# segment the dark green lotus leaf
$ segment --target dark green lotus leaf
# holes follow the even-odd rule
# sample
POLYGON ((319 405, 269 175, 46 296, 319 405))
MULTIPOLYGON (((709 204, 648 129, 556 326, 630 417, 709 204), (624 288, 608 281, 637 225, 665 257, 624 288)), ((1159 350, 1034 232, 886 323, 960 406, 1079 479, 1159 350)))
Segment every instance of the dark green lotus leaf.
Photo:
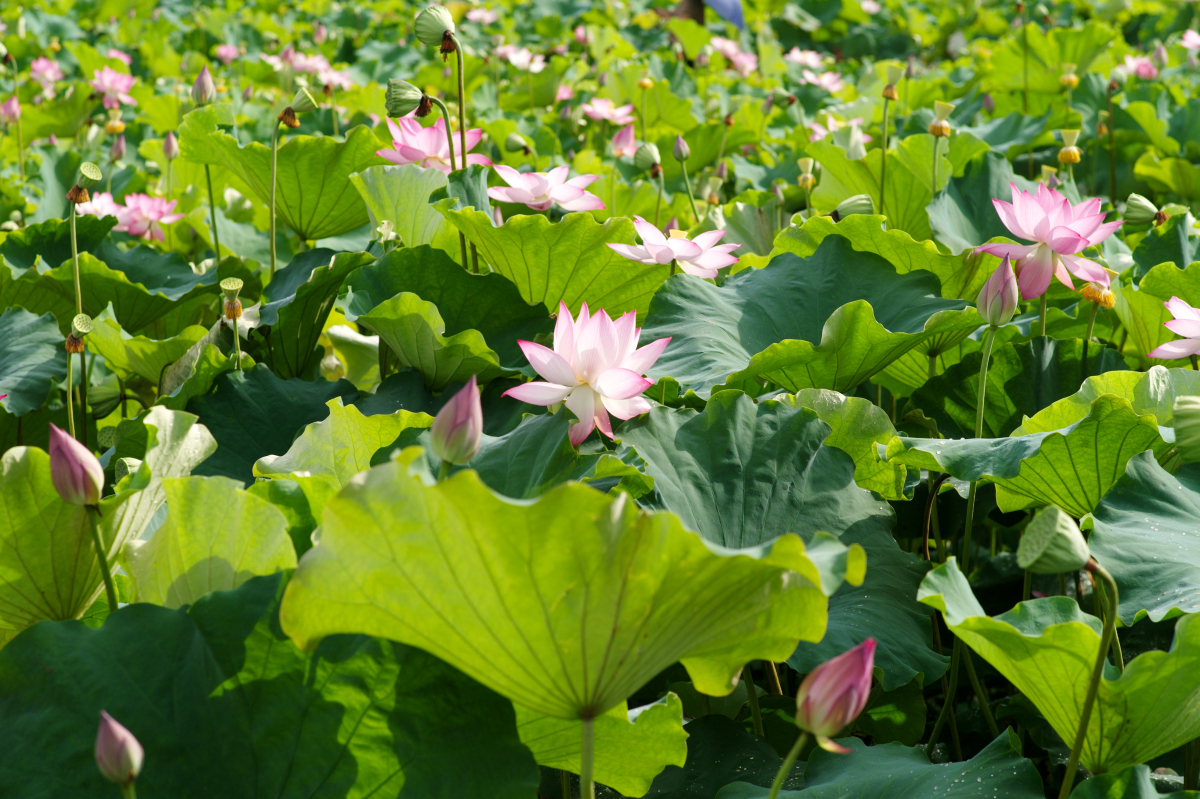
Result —
POLYGON ((6 395, 0 403, 7 412, 16 416, 22 416, 41 407, 45 401, 52 385, 65 379, 67 371, 67 354, 64 348, 64 339, 52 314, 38 316, 18 307, 10 307, 0 315, 0 396, 6 395))
POLYGON ((278 630, 278 605, 286 575, 254 578, 236 590, 211 594, 178 611, 141 603, 120 609, 98 630, 73 622, 38 625, 0 651, 0 710, 5 718, 0 741, 9 755, 0 766, 0 792, 13 796, 50 794, 67 799, 101 796, 115 790, 97 771, 93 753, 99 710, 105 709, 141 740, 146 762, 137 782, 140 795, 245 799, 262 795, 328 797, 363 795, 453 795, 525 799, 536 789, 537 769, 529 752, 519 741, 511 704, 432 656, 414 648, 362 636, 333 636, 310 653, 299 652, 278 630))
POLYGON ((1200 237, 1190 223, 1186 214, 1170 216, 1164 224, 1152 228, 1133 250, 1132 257, 1138 267, 1137 277, 1145 276, 1153 267, 1168 261, 1182 269, 1195 262, 1200 254, 1200 237))
MULTIPOLYGON (((46 268, 51 269, 60 265, 72 257, 69 220, 50 219, 43 222, 32 224, 9 233, 0 244, 0 254, 9 265, 17 269, 27 269, 40 262, 46 268)), ((80 252, 93 252, 100 243, 117 223, 116 217, 99 218, 91 215, 77 217, 76 223, 77 246, 80 252)))

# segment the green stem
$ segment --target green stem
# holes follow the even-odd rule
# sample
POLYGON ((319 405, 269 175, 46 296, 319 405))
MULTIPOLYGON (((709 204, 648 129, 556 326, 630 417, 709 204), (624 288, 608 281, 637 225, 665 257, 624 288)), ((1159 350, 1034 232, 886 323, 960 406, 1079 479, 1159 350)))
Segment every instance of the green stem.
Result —
POLYGON ((276 244, 276 202, 277 188, 276 184, 277 170, 277 158, 279 131, 281 122, 277 121, 272 130, 271 157, 271 169, 270 174, 271 190, 269 208, 269 235, 270 261, 269 278, 273 278, 276 270, 277 261, 276 244))
POLYGON ((754 680, 752 673, 752 664, 747 664, 743 671, 743 676, 745 680, 748 696, 748 700, 751 708, 753 728, 756 735, 761 737, 765 737, 760 705, 754 680))
POLYGON ((77 315, 83 313, 81 296, 81 284, 76 229, 76 217, 77 215, 75 203, 70 202, 70 218, 69 216, 72 253, 73 276, 76 304, 76 311, 77 315))
POLYGON ((944 689, 944 701, 926 746, 926 756, 931 755, 946 722, 953 711, 954 697, 957 690, 958 676, 961 654, 961 639, 956 638, 953 645, 949 680, 944 689))
POLYGON ((885 209, 886 168, 889 130, 889 100, 886 96, 883 101, 883 109, 881 155, 880 200, 880 216, 886 216, 885 209))
POLYGON ((1107 97, 1109 153, 1110 188, 1110 201, 1115 204, 1116 193, 1117 189, 1116 176, 1115 131, 1115 122, 1113 118, 1112 87, 1110 82, 1107 92, 1107 97))
POLYGON ((686 166, 686 162, 680 162, 681 167, 690 205, 696 224, 699 224, 700 218, 695 203, 688 173, 686 166))
POLYGON ((1082 361, 1083 379, 1086 380, 1088 376, 1088 365, 1087 361, 1089 345, 1092 337, 1095 320, 1099 309, 1099 303, 1093 303, 1090 313, 1085 336, 1083 343, 1083 356, 1082 361))
POLYGON ((646 96, 646 90, 643 88, 641 96, 641 112, 639 120, 641 124, 641 138, 644 143, 646 140, 646 114, 645 110, 646 96))
POLYGON ((1024 77, 1023 94, 1023 114, 1029 114, 1029 57, 1028 34, 1028 10, 1027 6, 1023 12, 1023 23, 1022 27, 1023 39, 1023 73, 1024 77))
POLYGON ((785 758, 772 784, 768 799, 776 799, 784 783, 789 776, 800 753, 808 738, 808 733, 802 731, 798 736, 795 742, 785 758))
MULTIPOLYGON (((461 157, 463 161, 463 168, 466 169, 467 147, 466 102, 464 75, 464 58, 461 43, 455 35, 451 33, 451 37, 454 42, 457 66, 458 105, 461 148, 461 157)), ((449 119, 446 125, 449 131, 449 119)), ((454 147, 451 144, 451 155, 454 147)))
MULTIPOLYGON (((219 266, 221 258, 217 222, 217 207, 212 186, 210 165, 205 164, 205 174, 211 212, 214 255, 219 266)), ((275 267, 274 240, 274 191, 276 164, 276 143, 273 136, 272 157, 272 238, 271 243, 272 265, 272 275, 275 267)), ((278 122, 275 128, 277 136, 278 122)))
POLYGON ((571 799, 570 780, 569 772, 564 769, 560 769, 560 790, 562 799, 571 799))
POLYGON ((964 660, 969 680, 975 693, 988 728, 993 740, 999 736, 999 730, 991 710, 987 694, 974 668, 971 650, 964 650, 964 660))
POLYGON ((1185 770, 1184 779, 1184 790, 1196 790, 1200 780, 1200 739, 1191 741, 1187 746, 1187 751, 1191 753, 1188 766, 1185 770))
POLYGON ((659 226, 660 213, 665 185, 665 179, 660 166, 659 181, 658 196, 656 204, 655 217, 655 227, 659 226))
POLYGON ((97 523, 99 512, 97 506, 88 506, 87 510, 94 548, 97 556, 105 589, 110 614, 115 613, 118 607, 118 601, 107 557, 101 541, 97 523))
MULTIPOLYGON (((452 172, 457 170, 454 148, 453 133, 451 129, 451 119, 448 108, 440 99, 430 98, 439 109, 445 122, 451 170, 452 172)), ((463 233, 460 229, 459 236, 462 263, 464 270, 468 268, 466 241, 463 233)), ((465 158, 465 132, 462 140, 465 158)), ((460 65, 460 81, 461 79, 461 63, 460 65)), ((461 52, 459 58, 461 62, 461 52)))
POLYGON ((934 148, 932 163, 932 186, 931 193, 932 197, 936 197, 938 190, 938 155, 941 137, 935 137, 934 148))
MULTIPOLYGON (((990 357, 998 327, 990 326, 985 334, 977 390, 977 406, 975 432, 975 438, 982 438, 987 386, 986 379, 990 357)), ((972 554, 971 544, 974 510, 978 481, 971 483, 966 514, 962 553, 960 553, 961 569, 965 575, 969 575, 970 561, 972 554)))
POLYGON ((235 353, 235 369, 241 371, 241 360, 240 337, 238 326, 237 319, 230 319, 229 321, 232 327, 235 353))
POLYGON ((74 405, 73 366, 74 360, 68 351, 67 395, 66 400, 68 420, 69 432, 72 438, 78 439, 74 417, 74 405))
POLYGON ((333 134, 336 138, 339 134, 339 127, 336 106, 334 99, 334 92, 331 90, 329 94, 331 117, 332 115, 332 126, 333 134))
POLYGON ((1067 799, 1071 793, 1083 746, 1111 641, 1115 633, 1115 627, 1118 599, 1117 585, 1109 572, 1093 559, 1088 562, 1087 570, 1101 579, 1105 585, 1105 594, 1108 606, 1100 643, 1095 662, 1084 700, 1077 731, 1059 795, 1059 799, 1067 799))
POLYGON ((585 717, 582 721, 582 738, 580 768, 581 789, 580 793, 581 799, 595 799, 595 790, 593 774, 594 766, 594 719, 585 717))
POLYGON ((1045 338, 1047 307, 1047 296, 1045 292, 1040 296, 1039 311, 1039 337, 1045 338))
POLYGON ((80 426, 81 442, 86 447, 88 443, 87 428, 86 417, 87 419, 87 390, 89 379, 89 371, 86 359, 86 352, 79 352, 80 368, 80 426))
POLYGON ((450 476, 452 465, 448 460, 442 460, 439 467, 438 480, 439 482, 444 480, 450 476))
POLYGON ((121 787, 122 795, 123 799, 136 799, 135 783, 131 782, 127 785, 121 787))

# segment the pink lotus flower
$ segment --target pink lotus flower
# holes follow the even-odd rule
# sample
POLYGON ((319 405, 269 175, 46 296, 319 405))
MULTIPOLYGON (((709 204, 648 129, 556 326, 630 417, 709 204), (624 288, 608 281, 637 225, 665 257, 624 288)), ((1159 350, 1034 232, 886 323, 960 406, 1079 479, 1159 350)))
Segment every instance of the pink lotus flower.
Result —
POLYGON ((355 86, 348 70, 339 70, 326 69, 317 73, 317 83, 322 86, 328 91, 337 90, 349 90, 355 86))
POLYGON ((1200 311, 1174 295, 1170 300, 1164 302, 1164 305, 1174 318, 1164 323, 1164 327, 1185 338, 1164 343, 1148 353, 1148 357, 1164 359, 1178 359, 1200 354, 1200 311))
POLYGON ((558 102, 568 101, 574 98, 574 91, 570 84, 564 82, 559 85, 557 89, 554 102, 558 102))
POLYGON ((990 325, 999 327, 1009 323, 1018 305, 1018 289, 1016 277, 1008 259, 1004 259, 986 282, 977 298, 976 305, 981 318, 990 325))
POLYGON ((42 56, 35 59, 30 66, 31 77, 41 85, 43 97, 48 100, 55 98, 55 83, 63 79, 65 74, 55 60, 42 56))
POLYGON ((635 227, 643 242, 641 246, 613 243, 608 243, 609 247, 626 258, 648 265, 664 265, 675 261, 685 273, 702 278, 711 279, 716 277, 720 268, 735 263, 740 259, 728 254, 742 245, 738 244, 716 245, 727 231, 715 230, 702 233, 693 240, 687 239, 685 231, 671 229, 667 238, 652 224, 635 215, 635 227))
POLYGON ((124 231, 124 222, 127 209, 114 201, 111 193, 103 192, 98 192, 91 195, 90 201, 76 206, 77 215, 91 215, 100 218, 111 216, 118 218, 117 230, 124 231))
POLYGON ((261 57, 263 61, 271 65, 277 70, 285 66, 291 67, 293 64, 297 55, 295 49, 289 44, 278 56, 263 54, 261 57))
POLYGON ((1180 44, 1186 49, 1193 52, 1200 51, 1200 34, 1192 29, 1187 29, 1184 33, 1180 44))
POLYGON ((630 124, 618 131, 611 141, 613 155, 616 159, 625 156, 633 157, 636 153, 638 146, 635 138, 634 125, 630 124))
POLYGON ((879 13, 882 7, 881 7, 880 3, 875 0, 861 0, 860 5, 861 9, 869 15, 873 15, 879 13))
POLYGON ((537 74, 544 70, 546 66, 545 57, 541 54, 535 54, 527 48, 522 47, 511 52, 508 57, 509 63, 518 69, 529 72, 532 74, 537 74))
POLYGON ((488 196, 496 201, 523 204, 534 210, 541 211, 549 209, 555 203, 568 212, 599 210, 606 208, 600 198, 584 190, 598 179, 599 175, 582 175, 568 180, 569 169, 566 165, 554 168, 547 173, 535 172, 522 173, 506 165, 495 165, 496 171, 509 187, 494 187, 487 190, 488 196))
POLYGON ((21 114, 21 107, 15 94, 0 106, 0 119, 9 124, 14 124, 19 121, 21 114))
POLYGON ((466 12, 466 18, 468 21, 483 25, 489 25, 498 21, 499 15, 496 11, 486 8, 473 8, 466 12))
POLYGON ((545 380, 526 383, 508 390, 503 394, 534 405, 548 406, 561 402, 580 420, 569 428, 569 438, 573 446, 580 445, 597 426, 609 439, 613 437, 609 413, 620 419, 630 419, 651 409, 650 403, 640 395, 654 383, 642 376, 657 360, 669 342, 668 337, 637 349, 641 329, 636 327, 636 314, 632 310, 614 322, 603 309, 591 316, 585 302, 577 319, 573 319, 566 305, 561 303, 554 334, 554 350, 526 340, 518 342, 530 363, 545 380))
POLYGON ((89 449, 52 423, 49 426, 49 452, 52 482, 63 501, 71 505, 97 505, 100 499, 105 480, 103 467, 89 449))
POLYGON ((131 235, 164 242, 165 236, 162 225, 174 223, 185 217, 183 213, 174 213, 178 200, 168 201, 164 198, 134 193, 125 196, 125 213, 122 225, 117 226, 118 230, 123 229, 131 235))
POLYGON ((818 69, 822 68, 824 62, 824 58, 820 52, 812 50, 802 50, 798 47, 794 47, 783 55, 783 59, 788 62, 812 69, 818 69))
POLYGON ((317 74, 323 71, 330 71, 332 68, 328 61, 324 56, 319 54, 308 56, 303 54, 297 53, 294 58, 291 66, 296 73, 317 74))
POLYGON ((747 77, 757 71, 758 67, 758 57, 753 54, 738 52, 731 60, 732 68, 742 77, 747 77))
POLYGON ((806 69, 802 73, 801 82, 818 86, 832 94, 842 90, 844 85, 840 75, 834 72, 824 72, 818 75, 810 70, 806 69))
MULTIPOLYGON (((837 119, 830 114, 826 114, 825 126, 816 121, 811 122, 808 126, 811 132, 810 141, 819 141, 829 134, 848 126, 856 126, 861 127, 863 120, 860 116, 848 121, 842 121, 837 119)), ((864 134, 863 141, 868 142, 872 141, 872 137, 864 134)))
POLYGON ((578 25, 573 31, 573 37, 576 43, 584 45, 591 41, 591 36, 586 27, 582 25, 578 25))
POLYGON ((814 735, 819 746, 827 751, 844 754, 851 751, 833 742, 830 737, 846 727, 860 715, 868 700, 872 683, 873 659, 876 646, 875 638, 869 638, 860 645, 818 666, 805 677, 798 691, 796 723, 801 729, 814 735))
POLYGON ((601 120, 609 122, 615 125, 627 125, 633 122, 635 118, 632 113, 634 109, 632 103, 617 107, 614 101, 608 98, 593 98, 590 102, 584 103, 580 106, 584 112, 590 119, 599 121, 601 120))
POLYGON ((1154 80, 1158 75, 1158 69, 1153 63, 1149 57, 1143 56, 1136 56, 1126 55, 1124 61, 1124 65, 1127 70, 1135 74, 1139 79, 1146 80, 1154 80))
POLYGON ((132 65, 132 57, 123 51, 115 48, 111 48, 106 52, 105 57, 115 59, 120 61, 127 66, 132 65))
POLYGON ((136 84, 136 78, 130 75, 118 72, 110 67, 106 66, 102 70, 94 70, 93 79, 90 84, 95 91, 102 95, 104 108, 112 110, 119 108, 122 103, 126 105, 137 105, 137 100, 127 93, 136 84))
POLYGON ((223 64, 227 66, 239 58, 240 52, 237 46, 229 44, 220 44, 215 49, 214 54, 223 64))
POLYGON ((740 47, 735 41, 722 37, 711 37, 710 44, 714 51, 719 53, 728 59, 732 59, 737 54, 741 52, 740 47))
POLYGON ((494 55, 499 59, 508 61, 513 53, 517 52, 518 48, 514 45, 510 44, 504 44, 497 47, 493 50, 494 55))
POLYGON ((1046 291, 1053 276, 1070 289, 1074 289, 1070 275, 1108 287, 1110 280, 1108 272, 1098 264, 1077 254, 1089 246, 1099 244, 1119 228, 1124 222, 1103 223, 1104 215, 1100 210, 1101 201, 1097 198, 1072 206, 1067 197, 1040 183, 1035 196, 1019 189, 1011 182, 1012 204, 994 199, 993 204, 1006 228, 1016 237, 1035 242, 1030 245, 996 243, 979 246, 975 251, 1012 259, 1017 275, 1021 295, 1026 299, 1038 298, 1046 291))
MULTIPOLYGON (((376 154, 397 165, 416 164, 425 168, 433 168, 448 174, 451 170, 449 146, 447 142, 445 120, 440 118, 431 126, 425 129, 415 118, 408 117, 395 121, 388 119, 387 123, 393 138, 393 149, 380 149, 376 154)), ((468 129, 466 134, 467 146, 466 164, 463 163, 461 137, 455 133, 454 138, 455 165, 461 168, 470 165, 490 166, 492 162, 484 155, 470 152, 482 139, 483 129, 468 129)))

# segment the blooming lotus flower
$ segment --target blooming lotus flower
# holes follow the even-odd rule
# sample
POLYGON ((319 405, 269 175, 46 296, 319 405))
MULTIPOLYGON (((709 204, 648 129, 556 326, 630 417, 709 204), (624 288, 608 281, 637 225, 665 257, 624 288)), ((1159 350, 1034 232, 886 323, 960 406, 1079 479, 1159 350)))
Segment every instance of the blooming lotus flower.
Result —
MULTIPOLYGON (((415 118, 407 117, 396 121, 388 119, 387 123, 393 138, 393 149, 380 149, 376 154, 395 164, 415 164, 427 168, 433 168, 448 174, 451 170, 449 157, 450 151, 447 141, 445 120, 440 118, 431 126, 425 129, 415 118)), ((461 136, 454 134, 455 165, 461 168, 468 165, 480 165, 489 166, 492 162, 484 155, 470 152, 482 139, 482 129, 468 129, 466 134, 467 146, 466 164, 463 163, 461 136)))
POLYGON ((1122 225, 1122 221, 1104 223, 1104 213, 1100 212, 1101 201, 1096 197, 1073 206, 1067 198, 1044 184, 1039 184, 1035 195, 1019 190, 1014 183, 1010 183, 1013 201, 1009 203, 994 199, 993 204, 1006 228, 1016 237, 1035 242, 1030 245, 996 243, 979 246, 975 251, 1012 259, 1017 275, 1021 295, 1026 299, 1038 298, 1046 291, 1053 276, 1070 289, 1074 289, 1070 274, 1106 287, 1111 283, 1108 273, 1101 265, 1079 255, 1086 247, 1098 244, 1107 238, 1122 225))
POLYGON ((589 43, 592 37, 584 25, 577 25, 573 32, 573 37, 576 43, 583 45, 589 43))
POLYGON ((742 77, 747 77, 757 71, 758 67, 758 56, 749 53, 739 52, 731 58, 731 64, 734 70, 742 77))
POLYGON ((1154 80, 1158 75, 1159 70, 1153 63, 1149 57, 1126 55, 1124 61, 1124 65, 1127 70, 1143 80, 1154 80))
POLYGON ((171 224, 185 217, 183 213, 173 213, 178 201, 134 193, 125 196, 125 213, 121 225, 116 229, 123 229, 131 235, 161 241, 166 240, 162 225, 171 224))
POLYGON ((276 71, 285 66, 291 67, 297 55, 295 49, 289 44, 278 56, 263 54, 261 57, 263 61, 273 66, 276 71))
POLYGON ((638 146, 635 139, 634 125, 630 124, 618 131, 612 140, 612 150, 614 158, 619 158, 624 156, 633 157, 636 153, 638 146))
POLYGON ((0 119, 9 124, 15 124, 21 118, 21 107, 15 94, 0 106, 0 119))
POLYGON ((628 104, 617 107, 611 99, 605 98, 593 98, 593 100, 581 105, 583 112, 592 120, 601 120, 623 126, 631 123, 636 119, 633 115, 634 105, 628 104))
POLYGON ((1192 52, 1200 51, 1200 34, 1193 29, 1189 29, 1184 32, 1180 45, 1192 52))
POLYGON ((473 8, 466 12, 466 18, 468 21, 483 25, 489 25, 498 21, 499 15, 496 11, 486 8, 473 8))
POLYGON ((438 412, 430 428, 430 445, 435 456, 449 463, 464 464, 470 461, 478 451, 482 441, 483 417, 480 395, 474 374, 464 387, 453 396, 438 412))
POLYGON ((130 105, 137 105, 137 100, 127 93, 136 82, 136 78, 130 75, 118 72, 110 67, 106 66, 99 70, 94 70, 94 76, 90 84, 95 91, 102 95, 103 104, 106 109, 118 109, 121 104, 130 105))
POLYGON ((95 760, 102 775, 107 779, 123 787, 127 787, 135 781, 143 765, 144 750, 134 735, 102 709, 100 715, 101 719, 95 745, 95 760))
POLYGON ((882 7, 876 0, 861 0, 860 5, 861 9, 867 14, 872 15, 879 13, 882 7))
POLYGON ((740 47, 735 41, 723 37, 717 36, 711 38, 710 44, 714 51, 719 53, 728 59, 732 59, 737 54, 741 52, 740 47))
POLYGON ((561 102, 571 100, 574 96, 574 89, 566 82, 560 83, 556 91, 554 102, 561 102))
POLYGON ((715 230, 701 233, 693 240, 688 239, 685 231, 674 229, 669 230, 669 237, 665 237, 654 225, 635 215, 635 227, 643 242, 641 246, 613 243, 608 243, 609 247, 624 257, 647 265, 677 263, 684 272, 702 278, 715 278, 720 268, 735 263, 740 259, 728 254, 742 245, 738 244, 716 245, 727 231, 715 230))
POLYGON ((783 59, 788 62, 812 69, 818 69, 822 68, 824 62, 824 58, 820 52, 812 50, 802 50, 798 47, 794 47, 783 55, 783 59))
POLYGON ((976 304, 979 314, 991 326, 1003 326, 1011 320, 1018 303, 1018 288, 1017 281, 1009 260, 1005 258, 993 273, 979 293, 976 304))
POLYGON ((508 390, 503 394, 534 405, 548 406, 561 402, 580 420, 569 428, 569 438, 573 446, 580 445, 597 426, 605 436, 613 437, 609 414, 627 420, 650 410, 650 403, 640 395, 653 383, 642 376, 657 360, 669 342, 668 337, 637 349, 641 329, 636 327, 636 314, 632 310, 614 322, 603 309, 591 316, 585 302, 577 319, 573 319, 565 303, 560 303, 552 349, 526 340, 518 342, 530 363, 545 380, 526 383, 508 390))
POLYGON ((328 91, 335 90, 349 90, 355 86, 348 70, 339 70, 326 69, 317 73, 317 82, 328 91))
POLYGON ((123 51, 115 48, 111 48, 106 52, 105 57, 115 59, 120 61, 127 66, 132 65, 132 57, 123 51))
POLYGON ((124 231, 124 219, 127 211, 124 206, 115 202, 111 193, 104 192, 92 193, 90 201, 76 206, 77 215, 90 215, 102 218, 106 216, 112 216, 118 219, 117 230, 124 231))
POLYGON ((1200 354, 1200 311, 1174 295, 1170 300, 1164 302, 1164 305, 1174 318, 1164 323, 1164 327, 1185 338, 1164 343, 1147 354, 1150 358, 1177 359, 1200 354))
POLYGON ((536 74, 544 70, 546 64, 544 56, 540 54, 535 54, 527 48, 522 47, 511 52, 508 57, 509 63, 520 70, 536 74))
POLYGON ((495 187, 487 189, 488 197, 501 202, 521 203, 536 211, 548 210, 555 203, 568 212, 605 209, 605 205, 597 196, 584 190, 598 179, 599 175, 582 175, 568 180, 569 167, 564 165, 553 169, 546 173, 536 172, 523 173, 504 165, 494 165, 497 172, 510 187, 495 187))
POLYGON ((229 44, 220 44, 215 49, 214 54, 221 62, 227 66, 239 58, 240 52, 237 46, 229 44))
POLYGON ((63 80, 64 74, 57 62, 49 58, 42 56, 35 59, 30 66, 31 78, 42 86, 42 95, 46 100, 55 98, 55 82, 63 80))
POLYGON ((303 54, 297 53, 294 58, 292 63, 292 67, 295 72, 315 75, 325 71, 331 71, 332 67, 328 61, 324 56, 319 54, 308 56, 303 54))
POLYGON ((818 75, 810 70, 806 69, 802 72, 801 82, 818 86, 832 94, 841 90, 844 86, 841 76, 837 73, 833 72, 824 72, 818 75))
POLYGON ((801 729, 814 735, 819 746, 827 751, 844 754, 851 751, 833 742, 830 737, 854 721, 865 707, 871 690, 874 651, 876 647, 875 639, 869 638, 863 643, 817 667, 805 677, 798 691, 796 722, 801 729))
POLYGON ((52 423, 49 427, 49 452, 52 482, 63 501, 71 505, 98 505, 104 484, 104 469, 89 449, 52 423))

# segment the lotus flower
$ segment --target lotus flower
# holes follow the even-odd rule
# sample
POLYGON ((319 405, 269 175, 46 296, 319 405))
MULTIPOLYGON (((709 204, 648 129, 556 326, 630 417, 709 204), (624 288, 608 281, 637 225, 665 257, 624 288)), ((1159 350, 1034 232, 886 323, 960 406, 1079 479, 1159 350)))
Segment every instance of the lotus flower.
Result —
POLYGON ((734 70, 742 77, 747 77, 757 71, 758 67, 758 58, 756 55, 738 51, 731 59, 731 64, 734 70))
POLYGON ((1147 354, 1150 358, 1177 359, 1200 354, 1200 311, 1174 295, 1170 300, 1164 302, 1164 305, 1174 318, 1164 323, 1164 327, 1185 338, 1164 343, 1147 354))
POLYGON ((327 90, 348 90, 354 88, 354 83, 348 70, 340 70, 326 69, 317 72, 317 83, 322 86, 327 90))
POLYGON ((798 47, 794 47, 782 56, 784 61, 812 69, 818 69, 822 68, 824 62, 824 58, 820 52, 812 50, 802 50, 798 47))
POLYGON ((115 59, 120 61, 127 66, 132 65, 132 57, 123 51, 115 48, 111 48, 106 52, 105 57, 115 59))
POLYGON ((483 415, 476 378, 473 374, 467 384, 450 399, 438 412, 430 428, 430 445, 435 456, 449 463, 464 464, 470 461, 478 451, 482 441, 483 415))
POLYGON ((104 469, 89 449, 52 423, 49 426, 49 452, 52 481, 56 490, 64 502, 71 505, 98 505, 104 484, 104 469))
POLYGON ((77 215, 90 215, 102 218, 106 216, 112 216, 118 219, 117 230, 124 231, 124 220, 127 212, 125 207, 115 202, 111 193, 99 192, 91 195, 90 201, 76 206, 77 215))
POLYGON ((60 66, 57 62, 49 58, 42 56, 35 59, 30 66, 31 77, 42 86, 42 96, 46 99, 53 99, 55 95, 55 83, 63 79, 64 75, 60 66))
POLYGON ((527 48, 523 47, 510 52, 508 58, 510 64, 521 70, 536 74, 544 70, 546 63, 543 54, 535 54, 527 48))
POLYGON ((184 213, 173 213, 178 201, 134 193, 125 196, 125 213, 121 225, 116 229, 123 229, 131 235, 161 241, 166 240, 162 225, 171 224, 184 218, 184 213))
POLYGON ((796 704, 797 708, 796 723, 801 729, 814 735, 819 745, 827 751, 844 754, 851 751, 833 742, 829 737, 843 729, 858 717, 867 703, 872 682, 873 657, 877 641, 869 638, 860 645, 818 666, 806 676, 798 690, 796 704))
POLYGON ((569 438, 573 446, 580 445, 597 426, 609 439, 613 437, 609 414, 627 420, 650 410, 650 403, 640 395, 653 383, 642 376, 657 360, 669 342, 668 337, 637 349, 641 329, 637 328, 635 312, 630 311, 614 322, 603 309, 591 316, 585 302, 577 319, 573 319, 565 303, 561 303, 554 335, 554 350, 526 340, 518 342, 530 363, 545 380, 526 383, 508 390, 503 394, 534 405, 548 406, 561 402, 580 420, 569 428, 569 438))
POLYGON ((632 123, 636 119, 633 115, 634 105, 628 104, 619 107, 609 98, 594 98, 591 102, 583 103, 581 107, 584 113, 592 120, 601 120, 622 126, 632 123))
POLYGON ((1077 254, 1089 246, 1099 244, 1119 228, 1123 221, 1104 223, 1104 215, 1100 210, 1101 201, 1096 198, 1072 206, 1067 198, 1044 184, 1039 185, 1035 195, 1020 190, 1011 182, 1012 204, 994 199, 993 204, 1003 223, 1016 237, 1035 242, 1030 245, 996 243, 980 245, 975 251, 1012 259, 1017 275, 1021 295, 1026 299, 1038 298, 1046 291, 1053 276, 1072 290, 1071 274, 1107 287, 1110 281, 1108 273, 1102 266, 1077 254))
MULTIPOLYGON (((414 164, 427 168, 433 168, 448 174, 451 170, 446 132, 445 120, 439 118, 432 126, 425 128, 414 118, 409 117, 394 121, 388 118, 387 123, 393 138, 393 148, 376 151, 378 155, 397 165, 414 164)), ((492 162, 485 155, 469 152, 481 141, 483 133, 481 129, 468 129, 466 134, 467 146, 466 165, 480 165, 489 166, 492 162)), ((455 165, 464 168, 461 140, 460 136, 454 135, 455 165)))
POLYGON ((1126 55, 1124 61, 1124 65, 1127 70, 1143 80, 1154 80, 1158 75, 1159 70, 1153 63, 1149 57, 1143 56, 1136 56, 1126 55))
POLYGON ((634 125, 630 124, 619 131, 612 139, 612 150, 614 158, 619 158, 624 156, 633 157, 636 153, 638 146, 635 139, 634 125))
POLYGON ((130 105, 137 105, 137 100, 127 93, 136 82, 136 78, 130 75, 118 72, 110 67, 106 66, 99 70, 94 70, 94 76, 90 84, 95 91, 102 95, 102 101, 105 108, 110 110, 119 108, 121 104, 130 105))
POLYGON ((510 187, 494 187, 487 190, 489 197, 497 201, 524 204, 534 210, 541 211, 549 209, 555 203, 568 212, 605 209, 605 205, 598 196, 584 190, 600 177, 596 175, 582 175, 568 180, 569 167, 564 165, 553 169, 546 173, 536 172, 523 173, 504 165, 495 165, 496 171, 510 187))
POLYGON ((1194 53, 1200 50, 1200 34, 1192 29, 1187 29, 1184 33, 1180 44, 1186 49, 1194 53))
POLYGON ((473 8, 466 12, 466 18, 468 21, 483 25, 489 25, 498 21, 499 15, 496 11, 486 8, 473 8))
POLYGON ((11 98, 0 105, 0 119, 7 124, 14 124, 19 121, 21 114, 21 107, 15 93, 11 98))
POLYGON ((882 7, 876 0, 861 0, 860 5, 861 9, 867 14, 872 15, 879 13, 882 7))
POLYGON ((844 86, 841 76, 834 72, 824 72, 818 75, 810 70, 806 69, 802 73, 802 77, 801 82, 815 85, 827 91, 832 94, 841 90, 844 86))
POLYGON ((728 59, 732 59, 737 54, 741 52, 739 45, 734 41, 724 37, 717 36, 711 38, 710 44, 714 51, 718 52, 728 59))
POLYGON ((567 101, 573 99, 574 95, 574 90, 569 83, 563 82, 565 83, 560 83, 557 89, 554 101, 559 102, 567 101))
POLYGON ((239 58, 240 52, 237 46, 229 44, 220 44, 215 49, 214 54, 221 62, 227 66, 231 63, 239 58))
POLYGON ((717 245, 718 241, 726 234, 725 230, 715 230, 701 233, 693 240, 687 239, 685 231, 671 229, 667 238, 652 224, 635 215, 635 227, 643 242, 641 246, 613 243, 608 243, 609 247, 624 257, 647 265, 677 263, 684 272, 702 278, 712 279, 716 277, 720 268, 735 263, 740 259, 728 254, 742 245, 738 244, 717 245))
POLYGON ((316 75, 324 71, 330 71, 332 68, 327 59, 322 55, 319 54, 308 56, 297 52, 292 62, 292 67, 295 72, 302 73, 312 74, 316 75))
POLYGON ((143 748, 133 734, 106 712, 102 710, 100 714, 101 719, 95 745, 95 759, 100 772, 106 779, 123 787, 128 787, 134 782, 141 770, 144 758, 143 748))

